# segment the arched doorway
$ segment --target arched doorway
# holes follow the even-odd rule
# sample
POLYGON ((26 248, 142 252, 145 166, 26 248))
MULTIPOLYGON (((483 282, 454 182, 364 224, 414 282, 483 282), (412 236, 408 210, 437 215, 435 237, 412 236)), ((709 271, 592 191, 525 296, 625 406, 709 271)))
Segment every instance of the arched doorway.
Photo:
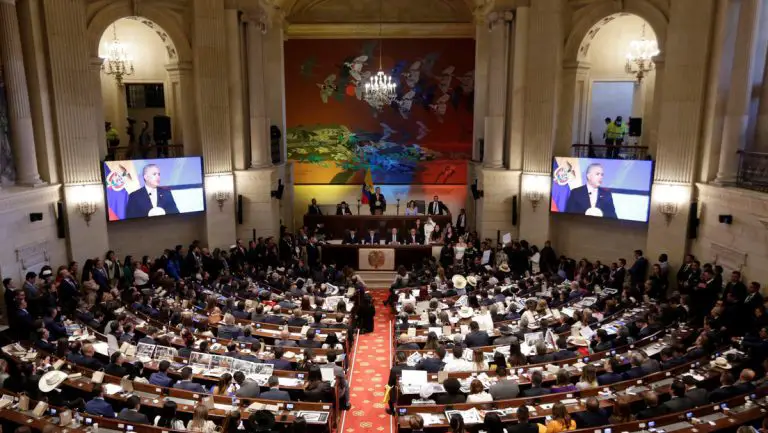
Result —
POLYGON ((571 154, 573 144, 604 144, 605 117, 621 116, 626 124, 629 117, 642 118, 642 135, 631 140, 632 145, 649 147, 648 153, 653 155, 655 151, 657 122, 653 114, 658 111, 655 107, 664 65, 663 60, 667 21, 663 14, 646 2, 638 1, 621 11, 602 6, 594 7, 575 22, 566 43, 564 58, 558 128, 555 153, 562 155, 571 154), (643 38, 650 41, 656 41, 660 53, 654 59, 652 70, 645 73, 640 81, 635 72, 629 73, 625 70, 630 43, 643 38))

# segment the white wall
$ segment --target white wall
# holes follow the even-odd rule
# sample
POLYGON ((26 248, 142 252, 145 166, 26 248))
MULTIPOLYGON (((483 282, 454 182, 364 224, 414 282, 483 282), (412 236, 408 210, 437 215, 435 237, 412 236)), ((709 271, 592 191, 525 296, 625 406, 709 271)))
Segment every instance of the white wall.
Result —
MULTIPOLYGON (((172 248, 179 243, 187 247, 193 240, 200 240, 206 245, 205 213, 197 214, 175 215, 164 217, 122 221, 108 223, 109 244, 110 248, 115 251, 121 260, 128 254, 141 257, 142 255, 159 256, 165 248, 172 248)), ((208 212, 219 212, 218 206, 214 209, 208 208, 208 212)))
POLYGON ((759 282, 764 286, 768 285, 768 221, 768 194, 733 188, 726 188, 702 184, 696 184, 701 208, 698 236, 692 243, 692 251, 702 263, 707 262, 714 263, 715 260, 725 268, 732 268, 743 264, 742 272, 746 280, 759 282), (718 215, 733 215, 733 223, 729 225, 719 222, 718 215))
MULTIPOLYGON (((124 83, 164 83, 166 98, 166 107, 168 107, 169 83, 165 65, 169 63, 166 49, 158 35, 154 31, 139 21, 124 18, 116 21, 115 26, 118 38, 132 58, 134 67, 135 73, 124 78, 124 83)), ((121 135, 121 145, 128 145, 125 129, 126 122, 124 118, 128 115, 137 119, 136 129, 138 134, 142 120, 147 120, 152 129, 152 117, 157 114, 165 114, 167 110, 158 109, 128 110, 125 104, 124 87, 117 87, 113 77, 102 73, 101 82, 105 119, 113 124, 121 135)), ((105 57, 114 38, 112 25, 102 36, 99 47, 99 56, 105 57)))
MULTIPOLYGON (((647 230, 648 224, 625 221, 609 220, 578 215, 557 214, 551 216, 551 240, 557 255, 565 255, 575 259, 586 258, 591 261, 600 260, 605 264, 617 261, 618 258, 624 258, 631 264, 634 249, 644 250, 646 245, 647 230)), ((649 257, 650 261, 656 258, 649 257)))
MULTIPOLYGON (((0 273, 3 278, 10 277, 19 283, 26 271, 17 254, 17 250, 34 245, 38 245, 41 254, 37 257, 47 258, 47 263, 55 268, 60 265, 67 264, 67 256, 66 243, 64 239, 58 239, 56 228, 55 204, 59 199, 59 185, 32 189, 15 187, 7 187, 0 191, 0 238, 3 246, 0 250, 0 273), (29 217, 29 213, 42 213, 44 220, 32 223, 29 217)), ((29 259, 40 265, 39 261, 32 258, 31 250, 29 259)), ((40 270, 38 265, 34 270, 40 270)))

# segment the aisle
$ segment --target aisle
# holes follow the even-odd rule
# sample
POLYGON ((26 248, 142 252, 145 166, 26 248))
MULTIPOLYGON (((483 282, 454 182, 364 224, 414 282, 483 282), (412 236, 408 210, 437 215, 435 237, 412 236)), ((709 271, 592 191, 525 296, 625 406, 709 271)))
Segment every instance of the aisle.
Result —
POLYGON ((376 311, 374 333, 359 336, 355 353, 351 372, 350 397, 352 408, 344 414, 341 433, 390 432, 390 416, 385 413, 385 406, 382 402, 389 373, 391 358, 390 324, 391 316, 390 310, 382 304, 388 293, 388 289, 373 289, 369 291, 374 298, 376 311))

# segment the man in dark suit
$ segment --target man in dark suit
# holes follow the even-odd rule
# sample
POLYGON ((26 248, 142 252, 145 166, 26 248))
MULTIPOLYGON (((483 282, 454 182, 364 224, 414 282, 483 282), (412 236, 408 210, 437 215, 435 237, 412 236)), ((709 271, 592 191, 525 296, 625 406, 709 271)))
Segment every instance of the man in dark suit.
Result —
POLYGON ((151 374, 149 381, 150 384, 155 385, 166 387, 170 387, 174 381, 171 377, 168 376, 167 371, 170 366, 170 362, 166 360, 162 360, 159 364, 157 372, 151 374))
POLYGON ((530 356, 528 361, 532 364, 546 363, 554 361, 554 355, 546 352, 548 351, 546 344, 540 340, 535 344, 536 355, 530 356))
POLYGON ((734 270, 731 274, 730 281, 727 283, 722 296, 723 299, 727 299, 729 294, 733 294, 736 300, 740 303, 744 301, 747 295, 747 289, 746 285, 742 281, 742 276, 740 271, 734 270))
POLYGON ((323 215, 322 211, 318 205, 317 206, 317 202, 315 198, 311 198, 311 203, 312 204, 308 205, 308 210, 307 214, 310 215, 323 215))
POLYGON ((609 279, 607 287, 621 290, 623 286, 626 276, 626 260, 621 257, 615 267, 612 266, 612 269, 609 274, 609 279))
POLYGON ((242 398, 255 398, 259 397, 260 391, 260 385, 255 381, 250 379, 246 379, 245 375, 242 371, 238 371, 234 373, 233 378, 239 386, 239 388, 236 393, 236 396, 242 398))
POLYGON ((133 395, 129 397, 126 403, 126 407, 118 414, 118 419, 134 423, 150 424, 148 417, 144 413, 139 412, 141 399, 138 395, 133 395))
POLYGON ((105 367, 104 372, 109 375, 119 377, 123 377, 129 373, 129 372, 125 365, 125 358, 120 351, 115 351, 110 356, 110 362, 105 367))
POLYGON ((631 363, 631 368, 627 371, 623 373, 623 380, 628 380, 641 378, 646 374, 642 366, 644 359, 641 353, 633 353, 630 361, 631 363))
POLYGON ((363 244, 370 245, 378 245, 380 242, 380 235, 378 231, 372 228, 368 230, 368 233, 362 241, 363 244))
POLYGON ((686 396, 686 385, 680 380, 675 380, 671 386, 671 399, 662 404, 668 409, 669 413, 683 411, 691 409, 695 406, 692 400, 686 396))
POLYGON ((508 373, 505 365, 497 365, 496 369, 497 381, 495 384, 491 385, 488 392, 490 393, 494 401, 500 400, 513 399, 517 397, 520 393, 519 386, 516 380, 508 379, 507 378, 508 373))
POLYGON ((745 311, 752 315, 755 309, 763 304, 763 298, 760 292, 761 287, 759 282, 754 281, 750 283, 750 284, 747 290, 747 294, 744 299, 745 311))
POLYGON ((538 424, 529 422, 529 408, 525 405, 521 405, 517 410, 517 423, 508 425, 506 429, 508 433, 538 433, 540 430, 538 424))
POLYGON ((285 350, 281 347, 274 347, 274 359, 270 359, 265 361, 265 363, 273 365, 274 369, 279 370, 289 370, 287 371, 294 370, 290 362, 286 360, 282 359, 285 350))
POLYGON ((593 163, 588 166, 586 170, 586 184, 576 188, 571 191, 566 204, 566 213, 587 214, 591 216, 610 218, 617 218, 615 207, 613 201, 611 191, 601 187, 604 175, 604 170, 601 164, 597 163, 593 163))
POLYGON ((180 212, 177 207, 171 191, 160 187, 160 170, 158 166, 154 164, 149 164, 143 167, 142 174, 144 181, 144 187, 132 192, 129 196, 126 208, 126 218, 136 218, 147 217, 152 212, 152 216, 159 215, 176 214, 180 212), (160 212, 153 209, 160 208, 160 212))
POLYGON ((115 418, 115 413, 113 408, 110 403, 105 401, 103 389, 101 383, 95 383, 92 388, 92 394, 96 396, 85 404, 85 411, 90 414, 101 416, 107 418, 115 418))
POLYGON ((336 214, 337 215, 352 215, 352 214, 351 210, 348 205, 345 201, 342 201, 341 203, 337 205, 336 214))
POLYGON ((442 215, 451 214, 447 207, 443 202, 439 200, 437 195, 435 195, 432 202, 430 202, 427 208, 427 215, 442 215))
POLYGON ((734 378, 731 372, 722 372, 720 380, 721 386, 711 391, 708 396, 709 403, 719 402, 727 399, 734 396, 738 390, 734 388, 734 378))
POLYGON ((424 244, 424 235, 418 233, 416 229, 412 228, 410 231, 410 234, 406 237, 406 241, 405 243, 409 245, 420 245, 424 244))
POLYGON ((399 233, 397 228, 392 228, 390 233, 386 235, 384 240, 387 245, 398 245, 403 244, 403 240, 399 233))
POLYGON ((604 363, 605 373, 597 377, 598 384, 602 386, 605 385, 609 385, 618 382, 622 380, 622 375, 616 372, 621 368, 621 362, 615 357, 610 357, 607 362, 604 363))
POLYGON ((521 396, 526 397, 533 397, 552 393, 550 389, 542 387, 543 378, 542 374, 540 370, 534 370, 531 376, 531 388, 527 389, 522 392, 521 396))
POLYGON ((381 215, 385 212, 386 208, 386 200, 384 196, 381 192, 380 187, 376 187, 374 193, 370 195, 369 202, 371 215, 381 215))
POLYGON ((315 339, 316 333, 316 329, 310 328, 306 334, 306 338, 299 341, 298 346, 305 348, 322 348, 322 342, 315 339))
POLYGON ((202 385, 193 381, 192 380, 193 371, 192 371, 191 367, 183 367, 180 372, 181 376, 181 380, 177 382, 173 386, 173 388, 180 389, 193 392, 204 393, 206 392, 202 385))
POLYGON ((643 397, 647 408, 641 411, 637 415, 637 419, 648 419, 657 417, 669 413, 668 408, 662 405, 659 405, 658 396, 655 392, 651 391, 647 391, 643 397))
POLYGON ((553 354, 554 360, 557 361, 574 358, 578 356, 576 352, 572 351, 567 348, 567 338, 563 336, 560 336, 557 341, 557 346, 559 350, 553 354))
POLYGON ((457 217, 456 222, 454 227, 455 227, 459 235, 463 235, 466 231, 467 227, 467 219, 466 212, 464 208, 463 208, 459 210, 461 211, 457 217))
POLYGON ((270 389, 259 396, 259 398, 263 399, 281 401, 290 401, 291 399, 289 393, 285 391, 279 389, 279 381, 278 377, 273 375, 268 380, 267 384, 270 389))
POLYGON ((475 321, 470 322, 470 331, 465 337, 465 343, 468 348, 486 346, 490 345, 490 339, 488 334, 484 331, 480 331, 479 324, 475 321))
POLYGON ((361 243, 361 239, 357 236, 356 229, 354 228, 350 228, 348 233, 345 236, 342 242, 342 244, 359 244, 361 243))
POLYGON ((607 414, 600 407, 599 401, 594 397, 589 397, 586 401, 586 411, 575 413, 574 417, 577 424, 578 428, 590 428, 603 426, 609 424, 609 420, 607 414))
POLYGON ((16 311, 15 324, 17 327, 16 332, 20 339, 25 340, 29 338, 29 334, 34 328, 33 324, 34 320, 30 313, 28 312, 26 299, 18 299, 16 303, 16 311))
POLYGON ((436 394, 434 399, 437 404, 457 404, 466 403, 466 396, 460 392, 461 386, 458 380, 454 377, 449 377, 444 381, 443 385, 447 393, 436 394))
POLYGON ((635 250, 634 253, 635 257, 635 261, 629 270, 630 280, 634 288, 635 287, 645 282, 646 277, 648 268, 648 261, 643 255, 642 250, 635 250))
POLYGON ((436 373, 440 371, 445 365, 442 359, 446 356, 446 351, 445 347, 441 345, 435 350, 436 356, 434 357, 423 357, 416 366, 416 370, 423 370, 429 373, 436 373))

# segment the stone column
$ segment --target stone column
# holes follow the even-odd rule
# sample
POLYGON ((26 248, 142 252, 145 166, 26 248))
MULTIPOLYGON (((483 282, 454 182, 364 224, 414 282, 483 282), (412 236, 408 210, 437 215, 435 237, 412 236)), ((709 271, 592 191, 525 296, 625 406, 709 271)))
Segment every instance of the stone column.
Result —
POLYGON ((507 68, 509 29, 509 24, 505 15, 511 14, 507 12, 494 12, 488 20, 489 32, 490 30, 488 73, 488 106, 484 124, 484 168, 503 168, 505 110, 507 89, 507 68))
MULTIPOLYGON (((106 133, 104 122, 105 122, 104 113, 104 104, 101 85, 101 68, 103 63, 103 59, 99 57, 92 57, 90 60, 90 69, 92 76, 91 80, 99 85, 93 88, 95 104, 92 108, 94 112, 95 127, 97 132, 99 146, 98 147, 100 160, 104 160, 107 154, 106 133)), ((126 142, 120 144, 127 146, 130 142, 126 142)))
POLYGON ((473 125, 473 150, 472 159, 476 161, 480 161, 480 140, 484 140, 485 122, 489 87, 488 82, 489 48, 489 34, 487 26, 483 21, 483 18, 476 18, 477 24, 476 23, 475 39, 476 43, 475 50, 475 65, 473 125))
POLYGON ((649 154, 656 160, 657 154, 658 135, 660 120, 660 114, 662 107, 662 102, 663 98, 662 91, 664 81, 665 61, 663 54, 654 58, 655 69, 653 74, 655 79, 654 88, 654 92, 652 104, 652 109, 643 125, 643 134, 646 138, 645 141, 649 154))
POLYGON ((270 144, 269 137, 269 122, 266 117, 265 104, 265 93, 264 70, 262 22, 259 17, 248 17, 247 22, 248 83, 249 97, 251 164, 251 168, 263 168, 271 166, 270 144))
POLYGON ((561 100, 559 106, 559 119, 554 150, 556 156, 570 155, 572 144, 587 143, 589 140, 581 142, 580 138, 586 134, 584 127, 587 121, 586 104, 588 86, 587 82, 590 68, 590 64, 586 62, 572 61, 565 64, 562 68, 563 72, 561 82, 561 100))
POLYGON ((43 184, 38 173, 35 141, 22 48, 19 25, 16 8, 16 0, 0 0, 0 58, 2 62, 8 103, 8 113, 10 125, 10 138, 14 156, 17 175, 16 183, 31 186, 43 184))
POLYGON ((230 112, 230 125, 232 144, 233 168, 238 171, 246 168, 246 156, 245 152, 243 104, 244 92, 242 78, 241 39, 241 31, 240 12, 236 9, 225 9, 226 21, 228 60, 228 77, 230 112))
POLYGON ((754 60, 754 51, 759 23, 761 0, 742 0, 739 12, 739 21, 735 44, 733 64, 726 113, 724 122, 720 153, 720 158, 716 182, 720 184, 730 184, 736 181, 738 169, 738 151, 744 149, 746 131, 749 118, 749 106, 751 98, 753 78, 752 67, 754 60))
POLYGON ((176 117, 173 124, 175 133, 174 138, 174 142, 183 144, 185 155, 201 155, 201 150, 198 135, 197 123, 195 119, 195 95, 193 73, 193 68, 191 62, 182 62, 166 65, 165 68, 168 73, 169 79, 171 86, 171 98, 176 109, 174 113, 176 117))
MULTIPOLYGON (((284 59, 284 20, 281 11, 274 11, 270 20, 271 24, 267 32, 262 38, 263 50, 264 71, 265 115, 269 126, 275 125, 281 130, 280 156, 280 163, 287 163, 287 141, 285 111, 285 82, 284 59)), ((271 138, 269 143, 271 159, 271 138)))
POLYGON ((523 140, 523 130, 525 99, 526 70, 529 18, 530 7, 522 6, 516 9, 513 27, 514 35, 513 55, 509 59, 511 67, 507 68, 511 71, 510 87, 507 93, 509 108, 507 131, 508 143, 508 156, 507 167, 511 170, 522 170, 523 140))

